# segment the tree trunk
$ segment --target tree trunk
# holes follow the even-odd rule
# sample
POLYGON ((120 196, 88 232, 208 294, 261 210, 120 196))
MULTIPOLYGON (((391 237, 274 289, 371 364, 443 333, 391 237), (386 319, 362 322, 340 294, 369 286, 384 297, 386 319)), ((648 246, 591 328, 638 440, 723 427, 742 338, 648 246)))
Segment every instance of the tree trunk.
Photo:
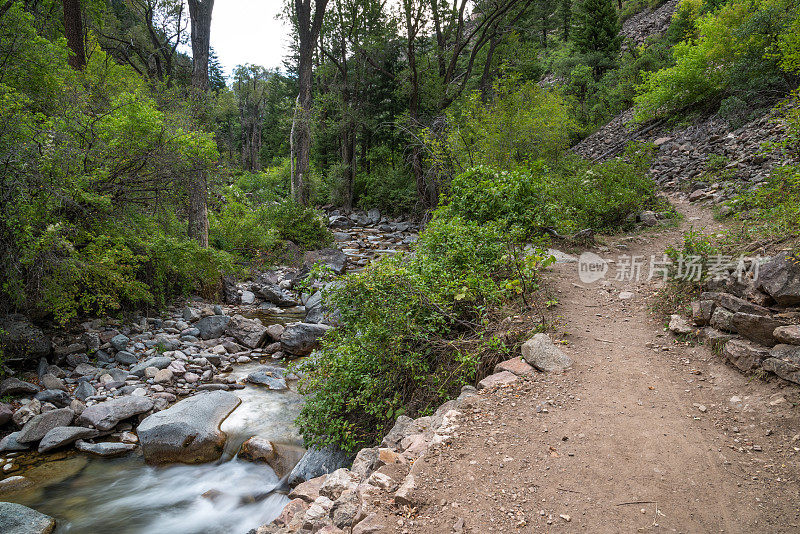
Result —
POLYGON ((68 61, 69 65, 76 70, 83 70, 86 65, 86 58, 84 44, 84 39, 82 15, 80 0, 63 0, 63 9, 65 33, 68 45, 71 51, 68 61))
MULTIPOLYGON (((211 19, 214 0, 188 0, 190 14, 193 63, 192 84, 199 96, 207 91, 209 85, 208 70, 211 19)), ((187 191, 189 199, 188 218, 188 235, 199 242, 202 247, 208 247, 208 232, 209 228, 207 206, 207 177, 205 171, 199 169, 187 182, 187 191)))
POLYGON ((210 29, 214 0, 188 0, 191 24, 191 35, 193 66, 192 77, 192 86, 199 90, 206 91, 209 86, 208 65, 209 61, 210 29))

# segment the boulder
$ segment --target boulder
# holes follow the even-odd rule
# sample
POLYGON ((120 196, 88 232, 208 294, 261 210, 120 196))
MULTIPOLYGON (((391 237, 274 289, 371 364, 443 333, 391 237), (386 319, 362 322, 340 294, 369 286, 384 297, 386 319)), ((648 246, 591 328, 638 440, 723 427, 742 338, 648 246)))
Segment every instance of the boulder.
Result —
POLYGON ((404 415, 397 416, 397 418, 392 428, 384 437, 380 445, 385 448, 397 449, 404 438, 413 432, 408 430, 415 421, 409 417, 404 415))
POLYGON ((202 463, 216 460, 221 456, 226 440, 226 434, 220 430, 220 424, 238 405, 241 401, 235 394, 224 391, 210 391, 187 398, 164 410, 153 414, 144 419, 138 427, 137 432, 145 459, 150 464, 176 463, 202 463))
POLYGON ((285 379, 284 370, 277 367, 265 366, 257 369, 247 375, 246 380, 247 382, 258 385, 263 385, 272 390, 283 390, 288 389, 285 379))
POLYGON ((732 324, 739 334, 757 343, 768 346, 774 346, 777 342, 773 335, 776 328, 786 325, 786 322, 767 316, 738 312, 733 315, 732 324))
POLYGON ((43 453, 72 443, 79 439, 88 439, 96 437, 99 433, 97 430, 84 427, 67 426, 52 428, 42 439, 39 443, 38 452, 43 453))
POLYGON ((20 314, 11 314, 0 318, 0 347, 3 347, 4 357, 9 361, 15 361, 30 360, 35 363, 39 358, 49 356, 52 350, 52 343, 42 330, 34 325, 24 316, 20 314))
POLYGON ((96 394, 96 390, 88 380, 80 381, 74 392, 74 396, 79 400, 84 401, 88 397, 96 394))
POLYGON ((7 423, 12 420, 13 415, 13 411, 10 405, 4 403, 0 403, 0 428, 7 423))
POLYGON ((733 339, 724 344, 723 355, 733 364, 742 371, 749 371, 759 367, 765 358, 769 357, 769 349, 746 340, 738 339, 733 339))
POLYGON ((67 392, 59 389, 50 389, 39 392, 33 397, 43 403, 48 402, 57 407, 62 408, 68 406, 72 399, 67 392))
POLYGON ((769 315, 770 311, 766 308, 735 296, 729 293, 719 292, 704 292, 700 295, 702 300, 710 300, 734 313, 742 312, 757 315, 769 315))
POLYGON ((522 345, 522 355, 524 359, 536 369, 547 372, 563 370, 573 365, 572 359, 561 351, 551 340, 547 334, 539 333, 534 336, 522 345))
POLYGON ((678 314, 671 314, 670 321, 668 327, 670 331, 677 335, 689 335, 693 333, 694 329, 688 322, 684 317, 678 314))
POLYGON ((31 446, 28 444, 17 441, 17 438, 21 432, 17 431, 9 434, 0 440, 0 452, 14 452, 25 451, 30 450, 31 446))
POLYGON ((110 342, 113 347, 116 351, 122 351, 126 350, 130 339, 126 336, 122 334, 118 334, 111 339, 110 342))
POLYGON ((10 377, 0 382, 0 397, 8 396, 31 395, 41 391, 40 387, 28 382, 23 381, 13 377, 10 377))
POLYGON ((329 325, 305 323, 296 323, 286 327, 280 338, 282 350, 291 354, 300 356, 309 354, 319 345, 319 341, 331 328, 329 325))
POLYGON ((78 419, 79 424, 86 425, 90 425, 102 431, 111 430, 121 421, 152 410, 154 406, 153 400, 147 397, 129 395, 112 399, 87 407, 78 419))
POLYGON ((295 486, 300 483, 323 475, 331 473, 341 468, 350 466, 354 456, 342 450, 327 446, 328 447, 318 448, 313 447, 308 449, 289 475, 287 480, 290 486, 295 486))
POLYGON ((733 324, 733 319, 734 313, 718 305, 714 310, 710 322, 711 326, 719 330, 732 333, 736 333, 736 329, 733 324))
POLYGON ((232 317, 229 322, 227 328, 227 332, 245 347, 252 349, 262 346, 268 335, 267 328, 258 320, 249 319, 237 314, 232 317))
POLYGON ((239 452, 238 457, 243 460, 254 462, 269 463, 273 462, 276 457, 276 452, 272 442, 264 438, 258 436, 254 436, 243 443, 239 452))
POLYGON ((249 305, 255 303, 255 295, 252 291, 244 290, 240 296, 239 300, 241 304, 249 305))
POLYGON ((647 210, 640 213, 639 218, 642 224, 652 227, 658 225, 658 220, 655 213, 652 211, 647 210))
POLYGON ((328 475, 323 475, 318 477, 310 479, 299 484, 288 494, 289 498, 295 499, 296 498, 308 503, 315 501, 320 495, 320 489, 324 483, 328 475))
POLYGON ((306 252, 303 257, 303 265, 305 269, 310 269, 316 264, 321 263, 331 269, 335 274, 340 275, 346 271, 347 261, 347 256, 342 250, 335 248, 327 248, 318 250, 306 252))
POLYGON ((124 365, 134 365, 138 362, 138 358, 132 353, 125 350, 116 353, 114 357, 115 361, 124 365))
POLYGON ((758 289, 770 295, 779 305, 792 306, 800 304, 800 258, 783 254, 778 254, 765 264, 760 267, 756 284, 758 289))
POLYGON ((46 390, 51 389, 66 391, 68 391, 63 381, 59 378, 49 373, 45 373, 40 379, 40 383, 46 390))
POLYGON ((783 344, 796 345, 800 345, 800 325, 790 325, 786 326, 781 326, 776 328, 773 332, 773 337, 779 342, 783 344))
POLYGON ((230 317, 223 315, 212 315, 198 320, 195 326, 200 331, 200 337, 205 340, 222 337, 230 321, 230 317))
POLYGON ((356 475, 346 468, 340 468, 329 474, 320 488, 319 493, 329 498, 334 501, 340 497, 344 492, 355 488, 359 481, 356 475))
POLYGON ((19 504, 6 502, 0 502, 0 532, 7 534, 50 534, 55 528, 55 520, 51 517, 19 504))
POLYGON ((135 449, 137 445, 130 443, 107 442, 97 443, 90 443, 79 439, 75 444, 76 449, 81 452, 101 457, 116 457, 127 453, 135 449))
POLYGON ((296 306, 300 304, 296 297, 276 284, 266 283, 260 287, 259 292, 264 298, 267 301, 281 307, 289 307, 296 306))
POLYGON ((68 408, 60 408, 62 409, 51 410, 35 416, 26 423, 16 436, 16 441, 23 443, 37 442, 43 438, 53 428, 70 425, 74 417, 74 413, 68 408))

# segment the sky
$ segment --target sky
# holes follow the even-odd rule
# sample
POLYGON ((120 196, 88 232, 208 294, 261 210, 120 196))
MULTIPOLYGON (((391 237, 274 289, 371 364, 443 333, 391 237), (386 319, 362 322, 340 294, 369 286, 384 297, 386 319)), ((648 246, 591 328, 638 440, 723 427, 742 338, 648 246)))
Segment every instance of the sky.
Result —
POLYGON ((281 10, 285 0, 216 0, 213 9, 211 33, 211 44, 224 68, 226 75, 230 75, 234 67, 240 64, 249 63, 271 68, 281 67, 283 57, 287 54, 290 32, 288 25, 275 18, 281 10))

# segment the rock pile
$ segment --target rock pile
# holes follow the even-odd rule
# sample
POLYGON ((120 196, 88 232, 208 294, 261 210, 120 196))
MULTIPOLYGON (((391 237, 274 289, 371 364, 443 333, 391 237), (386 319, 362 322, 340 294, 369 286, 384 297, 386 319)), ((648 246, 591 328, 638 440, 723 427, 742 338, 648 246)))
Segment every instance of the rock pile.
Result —
POLYGON ((677 334, 695 336, 720 349, 721 354, 731 363, 744 372, 760 370, 774 374, 785 380, 800 384, 800 258, 779 254, 758 268, 758 275, 741 279, 737 272, 708 283, 699 300, 692 303, 692 326, 679 315, 673 315, 669 328, 677 334))
POLYGON ((335 239, 352 264, 358 268, 365 266, 371 261, 379 257, 399 251, 407 251, 410 245, 416 242, 419 226, 402 218, 392 219, 382 215, 379 210, 375 209, 366 212, 356 212, 346 215, 337 209, 328 213, 328 224, 334 234, 335 239))
POLYGON ((659 36, 666 32, 671 22, 672 18, 681 0, 668 0, 654 10, 648 8, 630 17, 624 21, 621 33, 624 37, 623 44, 623 48, 642 45, 648 38, 659 36))

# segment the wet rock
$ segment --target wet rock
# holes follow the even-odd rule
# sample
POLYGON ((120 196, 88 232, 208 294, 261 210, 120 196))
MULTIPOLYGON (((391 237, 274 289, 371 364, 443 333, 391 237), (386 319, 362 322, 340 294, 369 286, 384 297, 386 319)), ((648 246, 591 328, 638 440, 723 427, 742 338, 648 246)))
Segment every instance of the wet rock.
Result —
POLYGON ((263 385, 272 390, 283 390, 288 389, 285 379, 283 368, 264 366, 248 374, 246 378, 247 382, 258 385, 263 385))
POLYGON ((112 430, 119 422, 140 414, 145 413, 153 409, 153 400, 147 397, 131 396, 124 396, 105 401, 86 408, 78 419, 79 424, 86 425, 90 425, 102 431, 112 430))
POLYGON ((547 334, 541 333, 534 336, 522 345, 522 354, 524 359, 535 368, 545 372, 563 370, 573 365, 572 359, 565 354, 556 346, 553 343, 547 334))
POLYGON ((199 330, 201 338, 205 340, 217 338, 221 337, 224 333, 230 321, 230 317, 223 315, 211 315, 213 316, 204 317, 198 321, 195 326, 199 330))
POLYGON ((341 468, 350 466, 354 456, 344 451, 330 447, 319 448, 311 447, 303 456, 294 468, 289 475, 288 480, 289 485, 294 486, 300 483, 322 475, 331 473, 341 468))
POLYGON ((276 452, 272 442, 264 438, 254 436, 243 443, 238 455, 239 458, 248 461, 255 462, 270 463, 274 461, 276 457, 276 452))
POLYGON ((97 430, 83 427, 65 426, 51 429, 42 439, 39 443, 38 452, 43 453, 64 446, 68 445, 79 439, 87 439, 96 437, 99 433, 97 430))
POLYGON ((23 381, 13 377, 9 377, 0 382, 0 397, 5 396, 10 396, 31 395, 41 391, 40 387, 28 382, 23 381))
POLYGON ((734 339, 726 343, 723 350, 723 355, 738 368, 743 371, 749 371, 759 367, 764 359, 769 357, 769 349, 746 340, 734 339))
POLYGON ((20 431, 14 432, 6 436, 0 440, 0 452, 18 452, 30 450, 31 446, 29 444, 20 442, 16 439, 18 438, 20 431))
POLYGON ((55 520, 51 517, 19 504, 4 502, 0 502, 0 532, 8 534, 50 534, 55 529, 55 520))
POLYGON ((327 248, 319 250, 305 252, 303 259, 303 267, 310 270, 316 264, 321 263, 331 269, 335 274, 340 275, 346 271, 347 257, 345 253, 339 249, 335 248, 327 248))
POLYGON ((23 490, 33 486, 34 484, 31 480, 23 476, 16 475, 18 476, 13 476, 0 480, 0 493, 9 493, 23 490))
POLYGON ((321 324, 300 323, 296 323, 286 327, 280 338, 282 350, 291 354, 300 356, 310 354, 314 349, 318 347, 319 341, 331 328, 330 326, 321 324))
POLYGON ((290 293, 286 291, 276 284, 271 284, 267 283, 260 287, 259 292, 264 298, 264 299, 273 304, 282 307, 290 307, 300 305, 299 301, 290 293))
POLYGON ((768 294, 780 305, 791 306, 800 304, 800 258, 783 254, 778 254, 760 268, 757 283, 757 288, 768 294))
POLYGON ((227 327, 228 334, 232 336, 245 347, 252 349, 262 346, 268 334, 267 329, 260 321, 249 319, 237 314, 232 317, 227 327))
POLYGON ((738 312, 734 314, 732 321, 733 326, 739 334, 757 343, 768 346, 774 346, 777 342, 773 335, 775 329, 787 323, 769 316, 757 315, 738 312))
POLYGON ((490 375, 481 380, 478 384, 478 389, 482 389, 511 384, 519 380, 518 376, 508 371, 501 371, 501 372, 490 375))
POLYGON ((201 463, 217 460, 222 453, 227 436, 219 428, 220 424, 238 405, 241 401, 236 395, 223 391, 214 391, 193 396, 185 399, 167 409, 153 414, 144 419, 137 429, 139 439, 145 459, 148 463, 159 464, 176 462, 185 463, 201 463))
POLYGON ((15 361, 30 360, 34 363, 41 357, 47 357, 52 352, 52 344, 50 338, 44 335, 43 331, 34 325, 24 316, 20 314, 11 314, 0 318, 0 346, 4 347, 4 354, 7 361, 15 361))
POLYGON ((60 409, 52 410, 35 416, 29 421, 25 425, 16 436, 16 441, 23 443, 27 443, 39 441, 53 428, 70 425, 74 417, 73 412, 68 408, 62 408, 60 409))
POLYGON ((80 440, 78 440, 75 445, 76 449, 81 452, 101 457, 114 457, 123 455, 135 449, 137 445, 130 443, 104 442, 100 443, 91 443, 80 440))

